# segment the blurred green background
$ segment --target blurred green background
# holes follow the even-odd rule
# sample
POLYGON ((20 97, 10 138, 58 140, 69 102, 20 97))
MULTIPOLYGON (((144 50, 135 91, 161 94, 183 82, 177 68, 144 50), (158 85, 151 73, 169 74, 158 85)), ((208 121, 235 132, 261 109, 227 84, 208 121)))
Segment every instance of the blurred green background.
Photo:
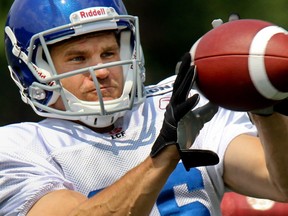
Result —
MULTIPOLYGON (((225 22, 230 14, 236 12, 240 14, 242 18, 252 18, 266 20, 288 29, 288 4, 286 0, 279 0, 275 1, 267 0, 189 0, 180 0, 176 1, 168 0, 123 0, 130 14, 138 16, 140 21, 140 27, 142 46, 145 54, 147 85, 155 83, 168 76, 173 74, 175 65, 184 52, 189 50, 195 41, 204 34, 211 29, 211 21, 216 18, 221 18, 225 22)), ((0 0, 0 31, 1 35, 0 46, 0 83, 0 102, 1 106, 0 111, 0 126, 14 122, 25 121, 36 121, 42 118, 37 117, 28 105, 24 104, 21 100, 17 88, 10 78, 5 57, 3 40, 5 21, 9 8, 13 2, 12 0, 0 0)))

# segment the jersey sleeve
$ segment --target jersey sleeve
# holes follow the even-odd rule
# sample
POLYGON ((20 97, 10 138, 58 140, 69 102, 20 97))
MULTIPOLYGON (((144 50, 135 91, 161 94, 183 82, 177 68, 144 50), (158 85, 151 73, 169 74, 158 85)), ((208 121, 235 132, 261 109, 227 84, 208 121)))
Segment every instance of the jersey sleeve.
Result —
POLYGON ((212 166, 208 166, 207 169, 212 180, 214 185, 216 185, 217 192, 219 197, 223 197, 222 196, 226 189, 224 185, 223 178, 223 173, 224 165, 223 163, 226 150, 231 141, 236 137, 241 134, 248 134, 253 136, 257 136, 257 131, 255 126, 251 122, 246 112, 237 112, 231 111, 221 108, 220 107, 218 113, 213 117, 211 121, 205 124, 204 128, 200 132, 201 136, 199 136, 193 148, 199 148, 212 150, 218 154, 220 161, 218 165, 212 166))
MULTIPOLYGON (((66 180, 60 170, 53 166, 53 162, 43 156, 43 154, 38 154, 32 151, 24 145, 16 145, 21 140, 15 141, 11 141, 11 136, 4 133, 9 131, 1 130, 0 159, 1 168, 0 171, 0 215, 26 215, 32 206, 44 195, 52 191, 62 189, 74 189, 72 183, 66 180)), ((15 140, 23 137, 14 135, 15 140)))

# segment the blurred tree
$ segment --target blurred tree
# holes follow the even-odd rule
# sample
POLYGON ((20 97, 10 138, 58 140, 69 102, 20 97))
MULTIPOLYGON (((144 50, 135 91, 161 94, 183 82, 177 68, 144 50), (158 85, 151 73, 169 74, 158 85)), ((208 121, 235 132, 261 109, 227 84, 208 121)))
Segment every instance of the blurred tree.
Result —
POLYGON ((147 83, 154 82, 167 76, 174 73, 174 67, 176 63, 183 54, 191 48, 195 41, 212 28, 211 23, 213 19, 220 18, 226 21, 231 13, 238 12, 242 18, 250 18, 261 19, 269 21, 286 28, 288 24, 286 21, 288 18, 287 14, 288 8, 287 2, 283 0, 278 0, 277 3, 269 0, 256 0, 252 1, 246 0, 201 0, 180 0, 182 1, 152 0, 139 1, 131 0, 124 0, 130 13, 131 14, 139 16, 141 31, 141 38, 146 60, 147 76, 147 83))
MULTIPOLYGON (((288 9, 288 5, 286 0, 278 0, 277 2, 268 0, 202 0, 181 0, 177 1, 157 0, 123 0, 130 14, 139 16, 142 45, 145 55, 147 73, 146 71, 147 80, 146 84, 155 83, 168 76, 174 74, 174 68, 176 63, 184 53, 190 49, 194 42, 211 29, 211 21, 216 18, 221 18, 225 22, 231 13, 236 12, 240 14, 242 18, 251 18, 260 19, 272 22, 285 28, 288 28, 288 17, 287 13, 288 9)), ((33 113, 30 107, 21 101, 17 88, 10 79, 4 52, 3 38, 4 34, 4 25, 9 8, 13 1, 11 0, 0 0, 0 33, 2 38, 0 41, 0 70, 1 74, 0 97, 1 104, 0 115, 0 125, 21 121, 35 121, 41 119, 33 113)))

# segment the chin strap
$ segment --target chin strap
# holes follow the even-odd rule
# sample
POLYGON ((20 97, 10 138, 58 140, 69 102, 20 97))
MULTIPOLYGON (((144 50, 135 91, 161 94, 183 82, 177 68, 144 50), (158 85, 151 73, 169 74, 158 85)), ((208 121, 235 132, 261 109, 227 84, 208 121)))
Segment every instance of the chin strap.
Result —
POLYGON ((9 38, 13 46, 12 51, 13 55, 20 59, 27 65, 28 61, 28 57, 22 50, 21 52, 21 48, 20 48, 17 43, 17 39, 11 28, 8 26, 5 27, 5 32, 9 38))

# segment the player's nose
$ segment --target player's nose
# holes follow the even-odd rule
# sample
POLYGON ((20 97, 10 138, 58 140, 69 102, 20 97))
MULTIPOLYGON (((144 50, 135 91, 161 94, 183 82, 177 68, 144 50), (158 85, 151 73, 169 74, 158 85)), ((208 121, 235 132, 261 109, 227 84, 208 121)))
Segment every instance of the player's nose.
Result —
POLYGON ((109 69, 107 68, 103 68, 95 71, 96 75, 96 77, 100 79, 104 79, 108 77, 110 73, 109 69))
MULTIPOLYGON (((110 73, 109 68, 103 67, 105 68, 102 68, 94 70, 94 72, 97 78, 100 79, 104 79, 108 77, 110 73)), ((102 64, 103 63, 99 63, 98 65, 97 63, 97 66, 101 66, 102 64)))

